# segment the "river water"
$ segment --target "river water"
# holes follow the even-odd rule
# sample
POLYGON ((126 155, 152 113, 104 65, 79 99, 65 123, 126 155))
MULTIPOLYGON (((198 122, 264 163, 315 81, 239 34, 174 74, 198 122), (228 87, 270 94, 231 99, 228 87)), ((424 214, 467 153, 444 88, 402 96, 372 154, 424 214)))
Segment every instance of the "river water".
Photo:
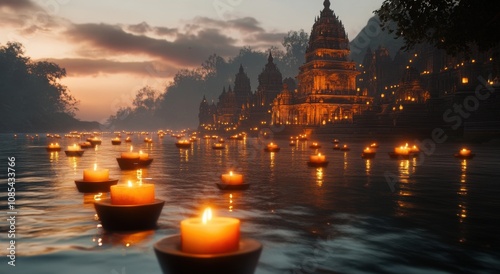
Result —
MULTIPOLYGON (((82 178, 82 171, 96 163, 102 168, 110 168, 110 176, 123 182, 136 177, 136 171, 121 171, 115 159, 123 151, 128 151, 129 144, 111 145, 112 134, 102 135, 103 145, 85 151, 81 158, 68 157, 61 153, 46 153, 45 146, 51 141, 43 135, 33 138, 0 134, 0 154, 2 158, 0 199, 3 212, 7 213, 7 157, 16 157, 16 267, 8 265, 8 221, 0 221, 2 245, 1 273, 46 274, 110 274, 161 273, 153 248, 154 243, 167 236, 178 234, 180 220, 199 215, 206 205, 212 206, 216 215, 241 219, 242 236, 260 241, 264 247, 256 273, 260 274, 277 273, 493 273, 500 268, 500 181, 500 143, 468 144, 477 157, 470 160, 460 160, 452 156, 464 143, 446 143, 437 145, 435 150, 422 155, 420 159, 404 160, 390 159, 387 153, 400 143, 379 140, 380 147, 375 158, 370 160, 361 159, 360 152, 370 142, 355 140, 344 140, 352 149, 348 152, 333 150, 328 136, 316 140, 323 146, 320 150, 330 162, 326 168, 311 168, 305 164, 314 150, 309 148, 310 140, 291 147, 286 140, 274 140, 282 147, 278 153, 265 153, 262 148, 268 140, 250 138, 243 141, 226 140, 226 150, 214 150, 210 147, 214 141, 201 139, 189 149, 178 149, 172 137, 159 138, 153 134, 153 144, 145 144, 141 135, 132 136, 134 148, 148 152, 154 160, 150 167, 143 170, 143 179, 155 184, 157 198, 166 201, 156 230, 133 232, 108 232, 101 227, 93 206, 94 195, 85 195, 77 191, 73 180, 82 178), (240 172, 251 185, 247 191, 221 192, 215 185, 221 175, 231 169, 240 172)), ((63 147, 81 140, 63 138, 58 140, 63 147)))

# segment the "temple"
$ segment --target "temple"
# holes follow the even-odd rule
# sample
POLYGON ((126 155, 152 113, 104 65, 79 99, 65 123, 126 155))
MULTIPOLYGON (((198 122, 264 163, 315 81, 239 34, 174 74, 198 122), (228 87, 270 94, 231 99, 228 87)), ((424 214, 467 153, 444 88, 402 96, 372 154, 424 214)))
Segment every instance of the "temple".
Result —
POLYGON ((300 71, 297 77, 298 83, 298 89, 292 92, 286 86, 273 105, 273 124, 292 124, 314 126, 338 123, 352 122, 354 115, 363 113, 373 102, 373 98, 359 91, 356 87, 356 77, 359 73, 354 62, 347 60, 350 53, 348 38, 342 23, 330 8, 330 1, 324 1, 324 8, 321 12, 320 16, 313 25, 308 46, 306 52, 306 63, 300 67, 300 71))
POLYGON ((453 135, 465 135, 469 132, 500 135, 500 121, 488 114, 497 109, 500 98, 494 91, 487 101, 481 102, 481 108, 472 112, 470 118, 457 129, 450 121, 456 121, 453 113, 446 117, 442 114, 448 109, 456 109, 455 105, 461 105, 468 96, 474 96, 475 89, 498 90, 500 65, 495 60, 495 51, 473 53, 471 59, 467 56, 450 56, 440 50, 423 43, 410 52, 398 51, 393 58, 388 49, 381 45, 374 49, 365 49, 363 62, 358 64, 350 60, 349 39, 342 22, 330 7, 330 1, 325 0, 319 16, 315 18, 305 53, 305 63, 299 67, 299 72, 295 79, 283 77, 270 52, 261 72, 258 76, 258 85, 254 93, 251 88, 250 81, 241 64, 232 87, 224 87, 217 103, 209 104, 204 96, 199 109, 199 130, 224 132, 239 131, 259 133, 261 129, 276 126, 284 129, 281 133, 313 132, 318 133, 336 133, 391 136, 396 128, 408 133, 428 134, 429 129, 441 128, 453 135))

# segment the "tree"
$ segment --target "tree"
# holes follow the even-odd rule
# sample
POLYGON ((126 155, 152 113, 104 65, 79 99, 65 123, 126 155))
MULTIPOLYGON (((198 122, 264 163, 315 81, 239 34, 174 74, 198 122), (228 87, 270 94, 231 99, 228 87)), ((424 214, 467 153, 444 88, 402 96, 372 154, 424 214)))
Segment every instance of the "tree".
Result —
POLYGON ((133 104, 135 108, 134 111, 141 112, 149 112, 153 113, 156 109, 158 105, 159 101, 159 92, 148 86, 144 86, 146 87, 141 88, 136 95, 135 99, 133 100, 133 104))
POLYGON ((298 74, 298 69, 305 61, 305 52, 308 46, 309 40, 309 35, 303 30, 298 31, 289 31, 287 35, 283 39, 282 44, 286 51, 283 57, 283 61, 286 68, 285 70, 289 70, 291 75, 289 76, 294 76, 298 74))
POLYGON ((408 50, 421 43, 427 42, 436 47, 445 50, 452 55, 460 53, 470 53, 472 48, 477 47, 481 52, 498 47, 500 40, 500 1, 449 0, 424 0, 420 1, 410 0, 385 0, 380 8, 374 12, 380 17, 382 27, 387 29, 398 37, 403 37, 405 41, 404 49, 408 50), (396 22, 395 26, 390 26, 391 22, 396 22))
POLYGON ((54 124, 62 126, 66 123, 77 122, 73 117, 78 102, 70 93, 66 86, 59 83, 59 80, 66 76, 66 70, 54 63, 43 61, 34 62, 28 57, 24 55, 24 50, 22 44, 14 42, 10 42, 5 45, 0 45, 0 115, 3 119, 0 123, 2 131, 9 130, 29 130, 54 128, 54 124))

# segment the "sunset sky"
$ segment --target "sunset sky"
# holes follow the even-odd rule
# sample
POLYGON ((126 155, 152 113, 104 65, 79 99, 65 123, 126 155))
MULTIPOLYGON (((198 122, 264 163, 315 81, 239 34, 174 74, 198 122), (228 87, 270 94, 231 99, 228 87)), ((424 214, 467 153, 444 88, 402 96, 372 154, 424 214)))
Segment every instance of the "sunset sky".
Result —
MULTIPOLYGON (((77 118, 102 122, 121 106, 130 105, 136 91, 146 84, 163 91, 178 69, 197 67, 213 53, 226 57, 235 56, 242 46, 250 46, 255 49, 267 49, 271 46, 280 47, 282 39, 288 31, 303 29, 309 33, 315 18, 323 7, 323 0, 146 0, 140 1, 124 0, 88 1, 66 0, 0 0, 0 44, 4 45, 11 40, 23 43, 27 55, 36 60, 50 60, 67 69, 67 76, 62 82, 80 102, 77 118)), ((354 38, 384 0, 331 0, 332 8, 343 22, 350 39, 354 38)))

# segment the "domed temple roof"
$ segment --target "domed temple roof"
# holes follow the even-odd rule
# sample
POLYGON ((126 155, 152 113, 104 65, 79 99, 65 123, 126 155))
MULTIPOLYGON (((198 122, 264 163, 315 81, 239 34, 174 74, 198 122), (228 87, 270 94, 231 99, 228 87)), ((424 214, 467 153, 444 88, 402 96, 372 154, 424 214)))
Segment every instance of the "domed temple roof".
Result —
POLYGON ((323 4, 325 8, 320 12, 320 17, 316 19, 311 31, 308 47, 306 51, 308 62, 314 56, 307 53, 311 53, 318 49, 349 50, 349 41, 344 27, 342 23, 332 10, 330 8, 330 0, 325 0, 323 4))

